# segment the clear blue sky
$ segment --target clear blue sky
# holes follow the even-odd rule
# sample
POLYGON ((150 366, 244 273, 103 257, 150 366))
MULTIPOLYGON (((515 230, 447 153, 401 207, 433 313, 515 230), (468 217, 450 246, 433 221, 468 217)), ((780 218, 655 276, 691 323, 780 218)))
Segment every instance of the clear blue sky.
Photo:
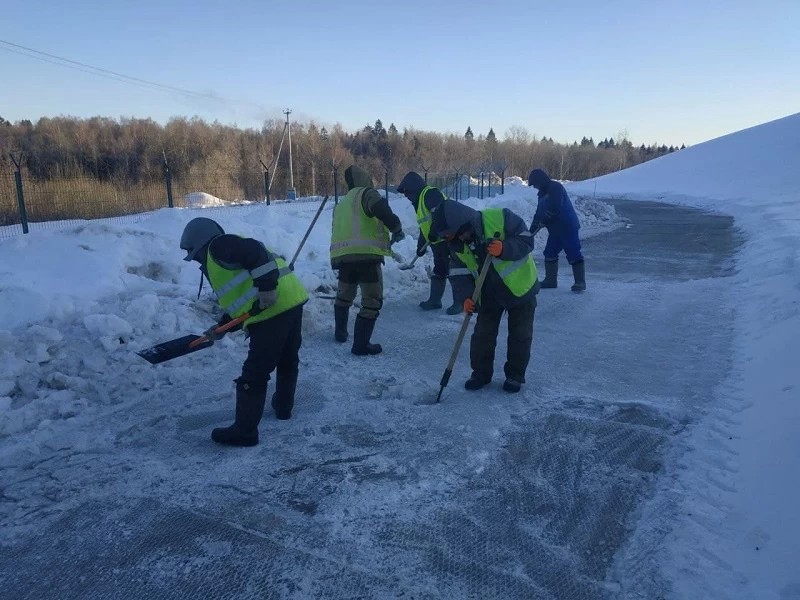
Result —
POLYGON ((295 116, 353 130, 380 117, 384 123, 461 134, 469 124, 477 135, 493 128, 500 137, 512 124, 565 142, 591 135, 597 141, 626 129, 633 143, 691 144, 800 111, 800 1, 761 0, 503 1, 408 0, 403 2, 295 0, 190 1, 119 0, 0 1, 0 39, 139 78, 221 96, 235 101, 193 99, 125 84, 0 50, 0 116, 13 121, 54 115, 150 117, 163 123, 171 116, 186 115, 257 128, 265 117, 281 117, 282 107, 292 107, 295 116))

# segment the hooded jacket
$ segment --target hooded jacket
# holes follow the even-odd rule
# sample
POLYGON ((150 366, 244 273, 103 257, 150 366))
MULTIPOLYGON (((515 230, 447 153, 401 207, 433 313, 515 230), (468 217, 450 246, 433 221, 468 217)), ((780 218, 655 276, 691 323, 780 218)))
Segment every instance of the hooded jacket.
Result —
MULTIPOLYGON (((480 265, 486 258, 486 246, 490 240, 484 238, 483 216, 481 212, 455 201, 447 201, 434 213, 432 229, 438 236, 446 238, 454 236, 448 243, 450 251, 450 281, 454 291, 454 297, 462 300, 473 295, 475 284, 475 280, 456 253, 463 252, 465 246, 469 246, 480 265), (468 243, 462 241, 457 237, 467 229, 473 230, 473 240, 468 243)), ((508 209, 503 208, 504 223, 502 260, 515 261, 524 258, 533 251, 533 237, 527 228, 523 219, 508 209)), ((538 280, 534 282, 532 289, 522 296, 518 297, 511 292, 492 264, 491 264, 481 294, 488 294, 506 310, 534 300, 540 288, 538 280)))
MULTIPOLYGON (((379 219, 391 233, 396 233, 402 230, 400 219, 394 214, 389 205, 388 200, 384 198, 374 189, 372 179, 368 173, 356 165, 352 165, 345 170, 344 175, 348 190, 360 187, 368 188, 364 191, 361 200, 361 205, 364 212, 368 217, 379 219)), ((382 256, 366 254, 350 254, 332 259, 332 268, 337 270, 342 263, 378 263, 383 264, 384 260, 382 256)))
POLYGON ((540 225, 546 227, 550 233, 564 234, 576 232, 580 227, 579 220, 567 193, 562 184, 553 180, 541 169, 533 169, 529 175, 528 184, 538 190, 538 200, 537 209, 530 230, 534 231, 540 225))
MULTIPOLYGON (((209 254, 213 260, 226 268, 253 271, 277 259, 283 257, 270 251, 259 241, 252 238, 245 238, 230 234, 222 234, 212 239, 201 251, 198 255, 198 261, 204 277, 210 281, 207 258, 209 254)), ((275 269, 253 279, 253 286, 260 291, 271 291, 276 290, 279 284, 279 271, 275 269)), ((219 321, 220 325, 229 322, 231 318, 230 314, 224 313, 219 321)), ((233 328, 233 332, 242 328, 241 324, 233 328)), ((302 304, 308 301, 306 297, 302 304)))
MULTIPOLYGON (((402 180, 397 188, 398 193, 407 194, 411 196, 410 200, 416 213, 419 205, 419 198, 422 190, 428 187, 423 178, 417 173, 411 170, 402 180)), ((439 207, 446 199, 439 189, 431 186, 425 195, 424 199, 425 207, 431 213, 439 207)), ((420 251, 427 241, 421 231, 417 244, 417 250, 420 251)), ((430 241, 435 241, 435 236, 431 235, 434 239, 430 241)))

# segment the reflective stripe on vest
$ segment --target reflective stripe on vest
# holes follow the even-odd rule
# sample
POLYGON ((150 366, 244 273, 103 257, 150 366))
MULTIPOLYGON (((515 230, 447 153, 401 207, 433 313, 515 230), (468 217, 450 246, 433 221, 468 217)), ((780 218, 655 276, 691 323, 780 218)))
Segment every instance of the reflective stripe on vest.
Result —
POLYGON ((351 254, 369 254, 381 256, 391 256, 390 250, 389 231, 379 219, 370 217, 365 214, 362 205, 363 194, 368 188, 361 187, 350 190, 334 209, 330 253, 332 259, 351 254))
MULTIPOLYGON (((523 258, 511 261, 493 257, 491 261, 492 266, 501 278, 508 289, 517 297, 522 297, 533 288, 538 277, 536 266, 530 253, 523 258)), ((484 233, 484 240, 489 241, 494 239, 505 240, 504 216, 501 209, 486 209, 481 211, 484 233), (500 233, 499 237, 495 238, 496 231, 500 233)), ((465 243, 462 251, 455 253, 477 280, 479 267, 475 256, 465 243)))
POLYGON ((451 268, 449 271, 449 276, 451 277, 462 276, 475 275, 467 268, 451 268))
POLYGON ((276 257, 271 261, 250 271, 243 269, 233 269, 223 266, 214 259, 209 248, 206 263, 208 278, 222 308, 228 315, 235 318, 253 310, 259 292, 252 280, 276 270, 278 271, 278 284, 276 290, 276 302, 269 308, 256 313, 245 321, 244 327, 268 319, 304 303, 309 297, 299 280, 282 257, 276 257))

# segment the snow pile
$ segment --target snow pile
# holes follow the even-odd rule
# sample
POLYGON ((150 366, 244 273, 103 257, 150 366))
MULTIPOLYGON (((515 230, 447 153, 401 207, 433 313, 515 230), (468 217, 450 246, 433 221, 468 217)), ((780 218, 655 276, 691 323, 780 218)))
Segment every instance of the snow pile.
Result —
POLYGON ((797 169, 787 166, 795 164, 800 152, 800 113, 690 147, 616 173, 574 184, 569 188, 606 197, 610 195, 649 195, 650 199, 671 198, 682 196, 694 198, 692 203, 719 209, 729 207, 731 201, 742 201, 751 208, 783 205, 791 198, 796 198, 799 185, 797 169), (716 202, 697 202, 702 198, 716 202))
POLYGON ((228 204, 223 200, 205 192, 192 192, 185 195, 184 198, 185 205, 190 208, 203 208, 224 206, 228 204))
POLYGON ((732 215, 748 239, 737 258, 737 273, 730 286, 731 303, 737 308, 736 354, 729 383, 704 425, 693 429, 685 441, 689 451, 678 458, 672 474, 677 480, 665 482, 656 503, 679 494, 680 504, 660 561, 683 597, 800 598, 800 584, 794 575, 800 550, 800 515, 797 510, 800 493, 800 443, 796 440, 800 425, 800 376, 797 369, 800 345, 800 180, 796 166, 800 161, 800 113, 700 144, 614 174, 567 186, 571 193, 685 204, 732 215))

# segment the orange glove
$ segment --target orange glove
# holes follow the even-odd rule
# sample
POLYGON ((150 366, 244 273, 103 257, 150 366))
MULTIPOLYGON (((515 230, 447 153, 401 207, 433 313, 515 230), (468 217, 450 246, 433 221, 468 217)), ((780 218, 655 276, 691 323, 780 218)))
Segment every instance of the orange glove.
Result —
POLYGON ((468 298, 464 300, 463 307, 464 311, 469 314, 473 314, 475 310, 476 305, 472 298, 468 298))
POLYGON ((496 239, 489 242, 487 248, 487 252, 491 255, 495 257, 500 257, 503 249, 503 245, 502 241, 496 239))

